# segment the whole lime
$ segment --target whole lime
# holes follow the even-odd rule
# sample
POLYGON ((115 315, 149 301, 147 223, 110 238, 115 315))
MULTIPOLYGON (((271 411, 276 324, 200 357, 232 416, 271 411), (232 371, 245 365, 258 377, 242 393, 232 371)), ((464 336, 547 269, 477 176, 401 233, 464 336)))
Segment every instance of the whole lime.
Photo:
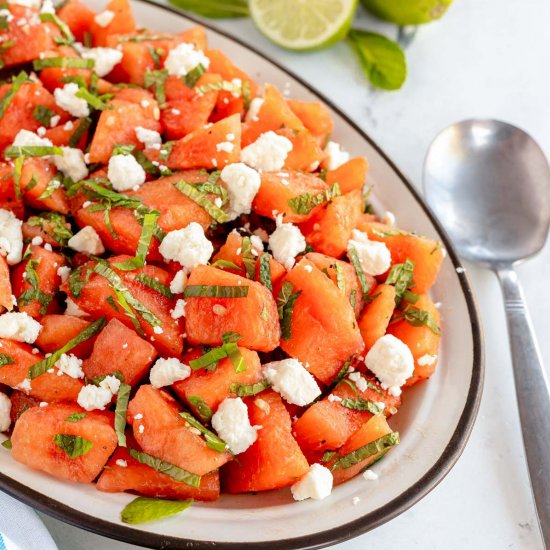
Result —
POLYGON ((361 0, 361 2, 367 10, 380 18, 397 24, 401 26, 408 25, 416 25, 430 22, 443 16, 453 0, 361 0))

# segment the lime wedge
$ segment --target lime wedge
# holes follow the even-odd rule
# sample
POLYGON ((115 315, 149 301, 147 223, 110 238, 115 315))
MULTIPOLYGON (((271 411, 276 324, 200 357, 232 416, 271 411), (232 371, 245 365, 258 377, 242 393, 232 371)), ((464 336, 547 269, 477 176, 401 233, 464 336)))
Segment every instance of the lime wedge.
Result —
POLYGON ((409 25, 416 25, 430 22, 443 16, 453 0, 361 0, 364 7, 375 15, 381 18, 402 26, 409 25))
POLYGON ((357 4, 357 0, 249 0, 249 9, 254 22, 258 28, 265 36, 278 45, 291 50, 311 50, 327 47, 344 38, 349 30, 357 4))

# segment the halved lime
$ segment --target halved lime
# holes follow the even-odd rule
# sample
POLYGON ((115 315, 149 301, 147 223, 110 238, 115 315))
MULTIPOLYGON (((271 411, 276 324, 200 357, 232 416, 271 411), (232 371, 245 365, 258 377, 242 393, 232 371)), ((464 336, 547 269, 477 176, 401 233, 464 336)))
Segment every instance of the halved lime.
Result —
POLYGON ((360 0, 366 9, 370 11, 375 15, 381 18, 402 26, 409 25, 416 25, 426 23, 442 17, 453 0, 360 0))
POLYGON ((249 0, 249 7, 251 15, 258 29, 272 41, 285 48, 293 50, 311 50, 327 47, 344 38, 349 30, 357 4, 357 0, 249 0))

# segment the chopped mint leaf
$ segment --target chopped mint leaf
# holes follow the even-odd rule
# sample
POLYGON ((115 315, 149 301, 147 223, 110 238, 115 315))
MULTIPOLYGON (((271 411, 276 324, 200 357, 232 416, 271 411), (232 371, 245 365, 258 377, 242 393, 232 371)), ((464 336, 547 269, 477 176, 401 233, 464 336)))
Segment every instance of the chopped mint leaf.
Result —
POLYGON ((153 521, 177 514, 182 512, 191 506, 193 500, 184 500, 176 501, 157 498, 137 497, 124 508, 121 513, 121 522, 133 525, 153 521))
POLYGON ((202 208, 218 223, 226 223, 229 219, 227 214, 212 202, 211 202, 206 193, 201 192, 197 187, 183 180, 181 180, 173 185, 177 188, 176 189, 198 204, 202 208))
POLYGON ((237 383, 233 383, 229 388, 230 392, 240 397, 247 397, 254 396, 269 388, 271 385, 267 378, 253 384, 249 385, 245 385, 237 383))
POLYGON ((188 285, 184 291, 184 297, 188 298, 195 297, 220 298, 242 298, 248 296, 248 286, 227 286, 205 285, 188 285))
POLYGON ((72 459, 85 455, 90 451, 93 446, 92 442, 79 436, 68 434, 56 434, 54 437, 54 441, 59 448, 64 451, 67 456, 72 459))
POLYGON ((119 446, 126 447, 126 437, 125 432, 127 411, 131 388, 131 386, 127 384, 121 383, 117 395, 114 424, 119 446))
POLYGON ((379 438, 339 458, 336 461, 332 469, 342 468, 345 469, 361 462, 366 459, 386 450, 388 448, 399 444, 399 436, 398 432, 392 432, 379 438))
POLYGON ((204 436, 207 446, 218 453, 222 453, 226 451, 227 444, 213 432, 209 430, 205 427, 189 413, 183 411, 179 413, 190 426, 200 431, 203 436, 204 436))
POLYGON ((363 398, 359 396, 355 399, 347 398, 341 401, 341 406, 350 409, 360 411, 367 411, 374 415, 374 414, 378 414, 383 411, 379 406, 372 402, 368 401, 363 398))
POLYGON ((260 257, 260 262, 259 271, 260 281, 268 290, 273 291, 272 281, 271 277, 270 260, 270 255, 264 252, 260 257))
POLYGON ((142 463, 147 465, 159 472, 164 474, 178 481, 185 483, 190 486, 198 488, 200 486, 201 476, 187 471, 174 465, 141 451, 130 449, 129 452, 132 457, 142 463))
POLYGON ((65 420, 65 421, 72 422, 77 422, 81 420, 87 416, 87 413, 83 413, 75 413, 71 415, 68 416, 65 420))
POLYGON ((202 397, 198 396, 189 396, 187 399, 189 402, 197 412, 201 418, 202 422, 209 422, 213 415, 213 412, 203 399, 202 397))
POLYGON ((15 362, 14 358, 11 356, 7 354, 0 353, 0 367, 2 367, 9 364, 14 364, 15 362))
POLYGON ((171 291, 170 292, 170 287, 161 283, 154 278, 144 273, 138 275, 135 280, 157 292, 162 295, 170 299, 173 299, 173 295, 171 291))
POLYGON ((339 184, 335 182, 333 185, 324 191, 314 194, 307 192, 292 198, 288 200, 288 204, 295 213, 302 215, 308 215, 314 208, 332 200, 336 196, 341 195, 339 184))
POLYGON ((278 310, 281 328, 281 339, 288 340, 291 336, 291 323, 293 310, 297 299, 301 293, 301 291, 293 292, 294 287, 290 281, 285 281, 282 286, 276 301, 278 310))

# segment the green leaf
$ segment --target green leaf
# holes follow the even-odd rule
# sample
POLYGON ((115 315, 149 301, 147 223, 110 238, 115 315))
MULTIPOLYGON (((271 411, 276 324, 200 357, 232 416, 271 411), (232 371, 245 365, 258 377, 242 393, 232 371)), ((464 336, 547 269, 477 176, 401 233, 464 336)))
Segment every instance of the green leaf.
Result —
POLYGON ((68 434, 56 434, 54 437, 54 441, 59 448, 64 451, 67 456, 72 459, 85 455, 90 451, 93 446, 92 442, 79 436, 68 434))
POLYGON ((118 446, 126 447, 126 437, 125 433, 127 412, 128 404, 131 390, 131 386, 127 384, 121 383, 118 391, 115 412, 114 426, 118 441, 118 446))
POLYGON ((400 312, 397 312, 392 319, 392 322, 403 319, 411 325, 416 327, 425 326, 429 328, 434 334, 439 335, 441 331, 439 327, 431 315, 428 311, 417 308, 413 306, 408 305, 405 309, 400 312))
POLYGON ((103 96, 98 96, 94 94, 85 88, 81 87, 76 93, 75 96, 79 98, 83 99, 87 102, 89 106, 96 110, 104 111, 113 109, 113 106, 104 101, 112 98, 111 94, 106 94, 103 96))
MULTIPOLYGON (((31 216, 27 219, 27 223, 31 226, 38 227, 57 241, 60 245, 65 246, 67 245, 68 241, 73 235, 72 231, 68 225, 65 216, 56 212, 53 211, 49 212, 44 212, 36 216, 31 216)), ((28 184, 25 190, 29 190, 28 184)))
POLYGON ((332 200, 332 198, 341 194, 339 184, 335 182, 331 187, 326 190, 316 194, 312 194, 308 192, 305 193, 292 198, 288 200, 288 204, 295 213, 302 215, 308 215, 314 208, 332 200))
POLYGON ((190 426, 200 431, 204 438, 208 447, 219 453, 225 452, 227 444, 213 432, 209 430, 205 427, 189 413, 183 411, 179 413, 185 420, 190 426))
POLYGON ((41 13, 39 16, 41 22, 49 22, 53 23, 58 27, 62 34, 65 40, 65 43, 69 44, 74 42, 75 38, 67 24, 63 21, 56 15, 51 13, 41 13))
POLYGON ((184 180, 181 180, 173 185, 182 193, 195 202, 209 214, 216 222, 221 223, 227 222, 229 218, 227 214, 212 202, 210 200, 206 194, 201 192, 194 186, 184 180))
POLYGON ((190 367, 194 370, 207 367, 211 365, 216 365, 221 359, 228 358, 230 359, 235 369, 235 373, 246 371, 246 365, 241 353, 237 345, 237 341, 242 337, 239 334, 232 332, 230 333, 225 333, 222 337, 223 343, 221 346, 211 349, 200 357, 190 361, 190 367))
POLYGON ((382 410, 379 406, 372 402, 368 401, 363 398, 359 396, 355 399, 347 398, 341 401, 341 406, 350 409, 358 411, 367 411, 374 415, 382 412, 382 410))
POLYGON ((339 458, 335 463, 332 469, 342 468, 346 469, 354 465, 359 463, 368 458, 386 450, 391 447, 399 444, 399 432, 392 432, 379 438, 339 458))
POLYGON ((9 364, 14 364, 15 362, 14 358, 11 356, 7 354, 0 353, 0 367, 2 367, 9 364))
POLYGON ((48 369, 53 368, 54 364, 58 361, 62 354, 66 353, 78 345, 94 336, 106 326, 106 317, 102 317, 89 325, 76 336, 67 342, 63 347, 58 350, 53 352, 50 356, 35 364, 29 368, 27 377, 30 379, 34 379, 47 371, 48 369))
POLYGON ((143 34, 134 35, 118 36, 117 39, 119 43, 127 42, 131 42, 138 43, 146 41, 155 41, 172 40, 174 35, 164 34, 149 34, 145 33, 143 34))
POLYGON ((22 195, 20 183, 25 157, 21 156, 15 159, 14 166, 14 176, 13 178, 16 197, 20 199, 22 195))
POLYGON ((187 471, 172 464, 163 461, 144 452, 133 449, 129 449, 130 455, 141 463, 148 465, 157 471, 166 475, 178 481, 185 483, 190 486, 198 488, 200 486, 201 476, 187 471))
POLYGON ((135 278, 135 280, 157 292, 161 295, 173 300, 173 295, 170 289, 170 287, 161 283, 152 277, 144 273, 142 273, 135 278))
POLYGON ((399 304, 405 293, 408 289, 414 286, 414 272, 415 264, 409 258, 404 263, 398 264, 394 264, 391 268, 386 279, 385 284, 395 286, 396 296, 396 304, 399 304))
POLYGON ((154 93, 158 103, 162 106, 166 101, 166 92, 165 87, 166 81, 169 75, 167 69, 158 70, 146 71, 144 77, 144 87, 147 88, 154 87, 154 93))
POLYGON ((17 300, 19 306, 28 306, 31 302, 36 301, 40 303, 41 307, 39 311, 41 315, 45 314, 49 305, 53 298, 53 296, 45 293, 40 288, 38 275, 36 268, 39 264, 39 260, 31 259, 27 263, 25 270, 26 276, 25 281, 32 286, 20 294, 17 300))
POLYGON ((45 200, 51 197, 56 190, 62 188, 62 182, 63 178, 62 174, 58 173, 48 183, 46 188, 41 194, 38 198, 38 200, 45 200))
POLYGON ((270 255, 264 252, 260 257, 260 262, 259 271, 260 281, 268 290, 272 291, 273 289, 271 276, 270 261, 270 255))
POLYGON ((241 268, 232 262, 226 260, 220 259, 215 261, 215 262, 211 264, 212 267, 221 268, 240 270, 241 270, 241 268))
POLYGON ((252 244, 250 237, 246 236, 242 238, 241 255, 245 269, 247 278, 254 279, 256 270, 256 261, 257 257, 252 252, 253 249, 252 244))
POLYGON ((40 157, 52 155, 62 155, 63 151, 60 147, 52 146, 7 146, 3 155, 7 158, 17 158, 22 156, 35 157, 40 157))
POLYGON ((249 16, 248 4, 247 0, 170 0, 172 4, 184 10, 191 11, 206 18, 236 18, 249 16))
POLYGON ((69 284, 69 289, 72 296, 77 299, 79 298, 83 287, 87 284, 90 278, 91 274, 91 270, 87 270, 83 275, 83 268, 82 266, 71 271, 68 282, 69 284))
POLYGON ((77 422, 81 420, 87 416, 87 413, 76 413, 69 415, 65 420, 65 421, 72 422, 77 422))
POLYGON ((364 73, 373 86, 387 90, 396 90, 402 87, 407 75, 407 67, 404 53, 399 44, 382 35, 376 33, 354 29, 348 33, 348 40, 359 58, 360 63, 364 73))
POLYGON ((22 85, 26 82, 29 81, 29 77, 26 72, 22 71, 18 75, 13 78, 11 86, 2 97, 0 100, 0 119, 4 116, 5 112, 22 85))
POLYGON ((141 235, 138 244, 135 257, 123 262, 116 263, 112 264, 118 269, 125 271, 135 270, 144 266, 147 254, 148 254, 156 223, 161 213, 154 211, 145 214, 143 220, 143 225, 141 235))
POLYGON ((228 286, 206 285, 188 285, 184 291, 184 297, 188 298, 193 297, 224 298, 240 298, 247 297, 248 293, 248 286, 228 286))
POLYGON ((207 422, 212 418, 213 412, 203 399, 202 397, 198 396, 188 396, 187 399, 188 401, 197 412, 201 418, 202 421, 207 422))
POLYGON ((206 69, 202 64, 199 64, 184 76, 184 82, 189 88, 193 88, 204 73, 206 69))
POLYGON ((237 383, 232 383, 229 389, 231 393, 235 394, 239 397, 247 397, 254 396, 269 388, 271 385, 267 379, 264 379, 250 385, 245 385, 237 383))
POLYGON ((242 95, 243 90, 243 86, 240 86, 232 81, 222 80, 220 81, 204 84, 195 88, 196 94, 201 95, 207 93, 211 91, 226 91, 238 95, 242 95))
POLYGON ((1 445, 6 449, 10 450, 11 448, 12 450, 12 444, 11 439, 7 439, 3 441, 1 445))
POLYGON ((278 310, 281 328, 281 338, 287 340, 291 338, 291 326, 292 314, 295 303, 302 291, 293 292, 294 287, 290 281, 285 281, 282 286, 276 301, 278 310))
POLYGON ((76 147, 92 123, 92 119, 88 117, 80 119, 77 127, 69 139, 68 145, 73 148, 76 147))
POLYGON ((361 265, 356 249, 351 246, 348 251, 348 256, 355 270, 357 278, 358 278, 364 298, 367 302, 370 301, 369 296, 370 287, 368 283, 366 275, 361 265))
POLYGON ((141 497, 137 497, 124 508, 121 513, 121 522, 133 525, 153 521, 177 514, 182 512, 191 506, 193 500, 183 500, 177 501, 155 498, 141 497))
POLYGON ((96 62, 92 59, 86 59, 74 57, 48 57, 43 59, 35 59, 33 62, 33 69, 37 71, 48 68, 65 68, 88 69, 94 68, 96 62))
POLYGON ((345 279, 343 269, 341 264, 337 262, 335 262, 334 267, 335 270, 337 287, 341 290, 341 291, 344 295, 346 291, 345 279))
POLYGON ((36 105, 34 109, 32 114, 33 118, 39 122, 43 127, 49 128, 51 121, 52 117, 55 116, 55 112, 43 105, 36 105))

